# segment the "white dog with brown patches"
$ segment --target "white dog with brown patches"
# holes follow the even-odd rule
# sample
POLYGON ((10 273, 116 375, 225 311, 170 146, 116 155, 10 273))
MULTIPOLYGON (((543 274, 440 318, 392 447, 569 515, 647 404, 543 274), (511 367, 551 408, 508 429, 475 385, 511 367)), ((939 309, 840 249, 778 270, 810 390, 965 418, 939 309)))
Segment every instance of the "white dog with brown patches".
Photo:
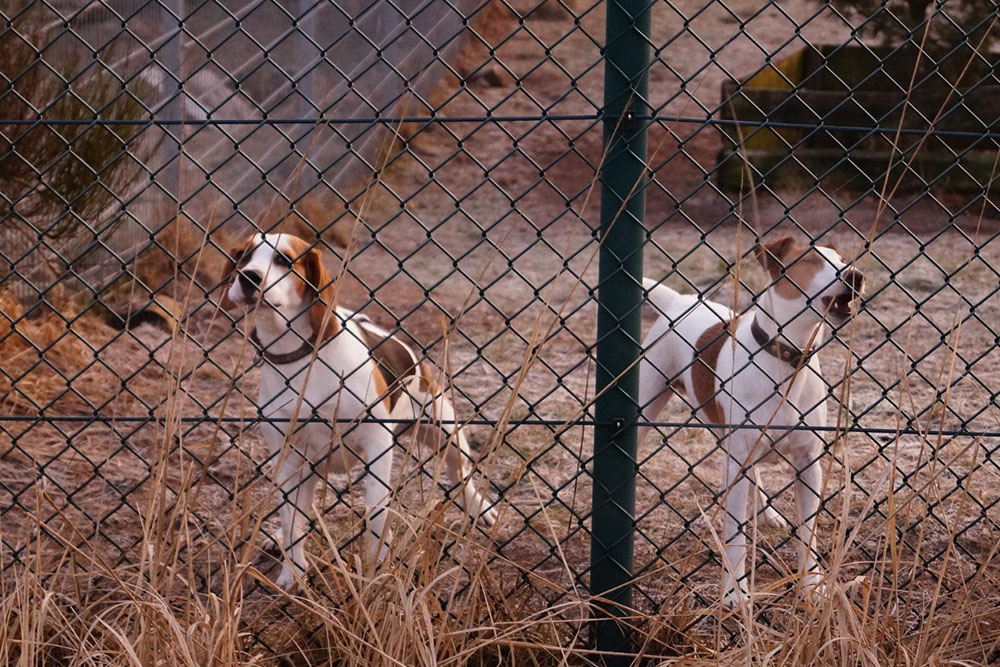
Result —
MULTIPOLYGON (((746 573, 748 518, 752 490, 760 485, 753 465, 778 452, 795 467, 795 490, 799 523, 797 530, 803 590, 814 591, 820 579, 815 552, 815 520, 819 510, 822 475, 820 460, 824 450, 823 429, 827 423, 827 385, 822 378, 819 359, 810 352, 826 341, 831 326, 840 327, 852 317, 863 288, 864 274, 846 263, 834 248, 825 246, 801 247, 788 237, 756 248, 756 257, 771 277, 771 286, 756 299, 756 307, 740 315, 723 305, 680 293, 649 279, 643 280, 650 301, 661 315, 646 336, 640 374, 640 404, 644 421, 654 421, 674 392, 683 394, 702 422, 712 426, 726 453, 725 476, 726 490, 724 532, 725 547, 724 580, 725 601, 731 605, 747 597, 746 573)), ((764 520, 776 525, 784 522, 761 495, 764 520)), ((639 430, 640 444, 650 427, 639 430)))
POLYGON ((263 355, 258 405, 263 415, 263 435, 279 467, 276 480, 282 494, 281 537, 286 556, 276 585, 288 589, 306 569, 304 537, 317 483, 330 472, 344 472, 359 462, 365 466, 365 499, 371 549, 384 554, 386 513, 396 437, 418 423, 429 425, 420 431, 421 438, 433 435, 439 448, 443 447, 446 467, 452 481, 461 487, 460 501, 470 516, 491 527, 496 521, 496 511, 471 480, 471 456, 465 437, 456 426, 454 409, 443 388, 435 382, 429 368, 410 347, 363 316, 335 306, 333 286, 317 249, 289 234, 257 234, 230 251, 235 278, 227 292, 228 300, 245 311, 257 310, 251 338, 263 355))

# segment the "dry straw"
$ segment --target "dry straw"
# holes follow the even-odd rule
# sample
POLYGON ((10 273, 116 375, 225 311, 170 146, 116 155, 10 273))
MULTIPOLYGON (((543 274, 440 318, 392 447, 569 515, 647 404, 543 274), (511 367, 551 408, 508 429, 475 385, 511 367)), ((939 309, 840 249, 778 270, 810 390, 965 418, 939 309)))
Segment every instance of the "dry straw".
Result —
MULTIPOLYGON (((121 333, 99 315, 83 311, 73 298, 52 294, 72 323, 51 312, 27 319, 19 302, 0 292, 1 413, 13 417, 98 415, 99 421, 6 421, 0 439, 2 483, 11 502, 0 528, 5 564, 16 547, 19 564, 7 566, 0 580, 0 665, 228 665, 573 666, 598 662, 585 643, 590 600, 582 589, 565 590, 577 573, 560 540, 568 525, 533 484, 527 462, 506 471, 533 504, 532 529, 552 540, 562 572, 533 572, 461 519, 423 472, 435 480, 434 457, 416 450, 401 467, 389 557, 377 567, 346 541, 364 531, 362 518, 343 504, 318 519, 309 537, 312 583, 293 596, 273 588, 275 558, 268 552, 275 495, 266 475, 271 465, 242 425, 211 420, 194 427, 183 418, 209 414, 251 419, 256 411, 239 389, 249 382, 246 341, 218 342, 231 325, 224 314, 172 321, 169 334, 144 328, 121 333), (122 418, 137 416, 154 420, 142 425, 122 418)), ((827 584, 814 599, 794 594, 794 575, 753 582, 765 613, 701 603, 678 583, 657 607, 633 612, 640 665, 977 665, 996 660, 1000 637, 996 544, 981 556, 977 572, 954 571, 947 556, 929 573, 901 541, 897 526, 911 522, 917 499, 960 454, 952 451, 914 496, 892 500, 884 521, 858 524, 846 490, 828 507, 827 584), (879 545, 872 562, 856 563, 860 540, 879 545)), ((165 245, 194 262, 188 273, 217 278, 222 256, 205 250, 226 242, 190 225, 165 245)), ((481 467, 488 478, 503 469, 504 432, 515 421, 515 390, 488 438, 481 467)), ((565 305, 537 319, 518 377, 518 386, 550 349, 539 343, 547 340, 565 305)), ((164 282, 180 274, 167 253, 137 268, 164 282)), ((201 294, 192 281, 174 294, 180 315, 196 311, 201 294)), ((963 341, 956 326, 941 382, 946 385, 963 341)), ((720 551, 715 508, 705 507, 710 542, 720 551)), ((879 483, 894 488, 895 450, 889 445, 890 464, 879 483)), ((639 581, 670 579, 670 571, 656 570, 639 581)), ((519 521, 521 515, 505 509, 500 524, 519 521)), ((451 370, 447 353, 439 365, 451 370)))

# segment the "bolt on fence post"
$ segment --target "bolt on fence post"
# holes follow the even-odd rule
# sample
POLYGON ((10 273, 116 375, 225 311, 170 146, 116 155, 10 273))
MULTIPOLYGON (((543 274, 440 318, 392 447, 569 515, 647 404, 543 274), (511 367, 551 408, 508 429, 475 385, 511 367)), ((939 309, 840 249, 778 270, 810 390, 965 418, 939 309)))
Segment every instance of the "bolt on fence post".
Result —
POLYGON ((607 154, 601 172, 601 221, 596 359, 596 388, 593 484, 590 593, 596 598, 592 614, 595 646, 608 654, 604 658, 605 665, 630 665, 632 642, 629 620, 623 619, 632 604, 633 548, 638 405, 638 359, 641 353, 642 251, 645 238, 646 128, 648 88, 650 9, 649 0, 608 0, 606 17, 604 139, 607 154))

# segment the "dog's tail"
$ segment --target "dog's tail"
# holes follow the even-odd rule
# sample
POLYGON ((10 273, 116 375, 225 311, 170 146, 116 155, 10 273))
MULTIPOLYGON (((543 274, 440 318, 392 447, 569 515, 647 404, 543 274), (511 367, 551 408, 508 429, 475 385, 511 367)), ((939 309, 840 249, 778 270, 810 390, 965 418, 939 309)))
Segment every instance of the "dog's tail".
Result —
POLYGON ((656 280, 643 277, 643 287, 647 292, 649 302, 658 309, 662 313, 666 313, 670 311, 672 306, 680 295, 678 292, 656 280))

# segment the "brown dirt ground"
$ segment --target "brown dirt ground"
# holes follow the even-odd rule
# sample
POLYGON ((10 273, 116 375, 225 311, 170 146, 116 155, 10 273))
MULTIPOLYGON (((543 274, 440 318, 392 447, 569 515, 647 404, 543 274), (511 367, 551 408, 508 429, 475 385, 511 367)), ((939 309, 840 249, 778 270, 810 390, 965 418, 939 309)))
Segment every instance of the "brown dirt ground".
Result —
MULTIPOLYGON (((495 544, 499 589, 524 591, 531 571, 531 605, 573 594, 586 580, 591 485, 579 462, 589 460, 591 431, 571 422, 590 413, 595 307, 589 296, 597 277, 598 192, 593 186, 602 130, 591 120, 561 122, 450 123, 431 126, 411 138, 386 172, 382 191, 364 206, 339 300, 419 340, 451 377, 460 415, 510 422, 498 435, 482 424, 467 427, 505 509, 495 544), (514 426, 517 419, 546 420, 545 424, 514 426)), ((872 564, 898 545, 913 601, 923 602, 939 576, 953 589, 979 566, 987 570, 982 581, 996 580, 992 556, 1000 513, 996 435, 939 435, 940 428, 998 432, 993 379, 1000 363, 995 333, 1000 246, 995 225, 970 212, 955 214, 962 202, 956 194, 898 195, 879 216, 876 198, 849 191, 761 191, 746 199, 716 190, 710 175, 721 139, 713 128, 691 123, 661 122, 649 134, 655 179, 648 191, 647 275, 674 274, 726 302, 733 300, 732 262, 754 242, 746 227, 800 229, 855 256, 870 248, 859 263, 869 272, 870 300, 853 328, 849 424, 891 430, 910 419, 921 435, 865 434, 853 429, 831 446, 822 532, 829 554, 845 543, 841 581, 865 571, 874 586, 890 575, 872 564)), ((266 567, 257 550, 267 544, 251 530, 258 517, 269 532, 277 526, 265 452, 252 426, 190 422, 206 415, 252 419, 257 370, 242 373, 252 356, 221 312, 195 291, 184 307, 189 315, 176 337, 142 326, 116 339, 114 330, 91 320, 43 356, 23 345, 5 355, 7 374, 22 378, 3 406, 6 413, 29 417, 48 404, 47 414, 70 416, 93 403, 106 421, 16 422, 0 435, 0 503, 6 509, 1 536, 4 563, 86 535, 95 553, 126 567, 151 568, 163 556, 139 550, 144 526, 184 538, 180 557, 205 576, 231 553, 266 567), (154 413, 167 427, 134 421, 154 413), (69 392, 58 376, 77 373, 69 392)), ((709 434, 692 425, 672 433, 666 449, 647 441, 640 449, 638 566, 649 602, 716 598, 720 573, 712 531, 721 524, 715 497, 721 492, 720 457, 709 434)), ((767 53, 797 48, 789 20, 773 8, 754 15, 755 2, 729 2, 734 14, 696 0, 655 5, 653 44, 662 47, 651 75, 651 97, 664 114, 698 118, 719 103, 719 85, 728 72, 742 77, 763 64, 767 53)), ((597 45, 585 33, 603 37, 603 11, 586 11, 577 28, 567 13, 551 9, 533 16, 496 50, 498 86, 478 78, 447 101, 443 116, 477 116, 487 106, 498 116, 594 113, 603 86, 597 45)), ((348 539, 358 531, 359 498, 346 477, 330 479, 328 523, 348 539)), ((780 533, 760 537, 771 558, 758 557, 761 582, 794 570, 794 551, 780 533)), ((774 465, 763 476, 780 510, 792 516, 788 467, 774 465)), ((844 37, 849 28, 822 12, 801 31, 804 38, 830 42, 844 37)), ((424 480, 407 485, 401 504, 413 512, 442 495, 424 480)), ((840 378, 849 356, 836 342, 822 354, 828 379, 840 378)), ((749 260, 739 267, 751 290, 763 284, 761 272, 749 260)), ((797 23, 817 12, 812 4, 787 3, 797 23)), ((663 421, 687 421, 691 414, 675 401, 663 421)))

